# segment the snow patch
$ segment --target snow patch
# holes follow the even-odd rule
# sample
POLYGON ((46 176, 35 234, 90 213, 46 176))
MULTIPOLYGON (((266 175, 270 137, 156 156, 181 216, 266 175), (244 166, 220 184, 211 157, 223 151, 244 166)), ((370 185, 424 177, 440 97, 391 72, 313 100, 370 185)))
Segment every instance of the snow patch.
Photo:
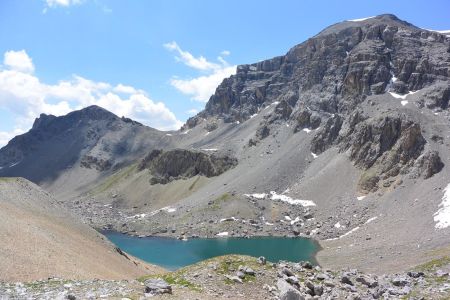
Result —
POLYGON ((359 230, 360 227, 358 226, 349 231, 339 237, 340 238, 342 238, 348 235, 349 235, 354 232, 358 230, 359 230))
POLYGON ((9 168, 13 167, 19 164, 21 161, 17 161, 19 162, 16 162, 12 164, 7 168, 9 168))
POLYGON ((312 152, 311 153, 311 154, 315 160, 318 156, 318 155, 312 152))
POLYGON ((305 131, 307 133, 311 132, 311 129, 307 128, 304 128, 303 131, 305 131))
POLYGON ((269 226, 273 226, 274 224, 269 222, 265 222, 265 224, 269 226))
POLYGON ((208 130, 205 134, 205 136, 209 135, 210 133, 208 130))
POLYGON ((338 229, 342 227, 341 226, 340 222, 338 222, 333 226, 338 229))
POLYGON ((219 237, 227 236, 230 234, 227 232, 221 232, 216 235, 217 236, 221 236, 219 237))
POLYGON ((207 151, 211 151, 215 152, 219 150, 216 148, 205 148, 200 150, 207 151))
POLYGON ((255 193, 253 194, 245 194, 243 195, 250 198, 263 199, 269 195, 265 193, 255 193))
POLYGON ((370 223, 378 218, 377 216, 370 218, 364 223, 365 225, 370 223))
POLYGON ((353 22, 358 22, 367 20, 373 18, 375 18, 375 16, 370 16, 372 17, 369 17, 357 19, 348 20, 348 21, 353 22))
POLYGON ((252 115, 251 114, 250 119, 251 119, 257 116, 259 114, 256 113, 252 115))
POLYGON ((191 130, 192 129, 190 129, 186 130, 187 131, 180 133, 184 135, 185 135, 189 133, 191 130))
POLYGON ((279 101, 275 101, 270 105, 278 105, 280 102, 279 101))
POLYGON ((172 134, 168 133, 167 132, 166 136, 172 136, 172 134))
POLYGON ((439 205, 439 209, 434 215, 434 221, 436 222, 435 227, 437 229, 442 229, 446 228, 450 226, 450 184, 448 184, 446 188, 444 190, 444 195, 443 195, 441 204, 439 205))
POLYGON ((363 200, 366 196, 358 196, 357 199, 359 201, 363 200))
POLYGON ((392 92, 389 92, 389 94, 395 98, 400 99, 404 99, 402 100, 406 99, 407 96, 410 95, 417 93, 419 91, 410 91, 406 94, 402 95, 392 92))
POLYGON ((220 222, 221 223, 227 221, 238 221, 238 219, 234 217, 229 217, 231 218, 224 218, 220 219, 219 223, 220 222))
POLYGON ((316 206, 316 205, 313 201, 309 200, 306 200, 294 199, 288 196, 284 195, 277 194, 275 191, 270 191, 271 197, 271 199, 276 201, 276 200, 288 203, 292 205, 300 205, 305 207, 310 206, 316 206))
POLYGON ((402 100, 401 103, 402 106, 404 106, 408 104, 408 101, 406 100, 402 100))

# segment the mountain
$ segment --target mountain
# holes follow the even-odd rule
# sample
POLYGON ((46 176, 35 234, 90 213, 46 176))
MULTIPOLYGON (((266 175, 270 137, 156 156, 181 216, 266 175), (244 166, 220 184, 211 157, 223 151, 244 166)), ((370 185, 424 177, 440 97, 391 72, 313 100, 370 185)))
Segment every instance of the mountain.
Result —
POLYGON ((226 79, 219 85, 202 112, 187 121, 180 131, 165 133, 119 118, 96 107, 78 111, 63 117, 41 116, 29 132, 14 139, 0 151, 1 176, 24 176, 60 195, 66 206, 96 228, 109 228, 135 235, 210 236, 225 232, 234 236, 269 235, 300 235, 318 238, 323 249, 318 255, 319 262, 330 267, 353 267, 377 273, 402 270, 449 251, 446 188, 449 183, 449 159, 450 39, 443 34, 418 28, 392 15, 381 15, 376 17, 339 23, 326 28, 315 36, 289 50, 285 55, 252 64, 238 66, 236 74, 226 79))
POLYGON ((120 118, 108 111, 97 106, 91 106, 62 117, 42 114, 35 121, 30 131, 14 138, 4 147, 0 151, 0 176, 20 176, 42 185, 47 186, 60 180, 64 182, 64 190, 71 190, 95 180, 100 173, 108 173, 135 160, 154 147, 168 147, 170 143, 163 133, 126 118, 120 118), (67 185, 67 180, 72 181, 71 185, 67 185))
POLYGON ((118 251, 98 233, 75 218, 51 196, 34 184, 26 180, 17 178, 0 179, 0 190, 1 194, 0 209, 0 222, 2 230, 0 237, 0 251, 2 258, 0 262, 0 281, 25 281, 46 279, 50 277, 58 277, 68 279, 90 279, 94 278, 109 279, 131 279, 145 274, 161 272, 160 268, 148 265, 131 257, 120 255, 118 251))

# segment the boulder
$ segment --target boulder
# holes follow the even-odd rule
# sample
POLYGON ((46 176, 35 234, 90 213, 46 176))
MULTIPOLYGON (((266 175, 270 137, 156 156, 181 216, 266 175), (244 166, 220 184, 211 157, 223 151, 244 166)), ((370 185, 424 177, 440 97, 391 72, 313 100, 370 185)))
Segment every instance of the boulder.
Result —
POLYGON ((148 294, 154 295, 167 294, 172 294, 172 287, 164 280, 160 278, 156 278, 158 279, 149 279, 144 282, 145 289, 145 293, 148 294))

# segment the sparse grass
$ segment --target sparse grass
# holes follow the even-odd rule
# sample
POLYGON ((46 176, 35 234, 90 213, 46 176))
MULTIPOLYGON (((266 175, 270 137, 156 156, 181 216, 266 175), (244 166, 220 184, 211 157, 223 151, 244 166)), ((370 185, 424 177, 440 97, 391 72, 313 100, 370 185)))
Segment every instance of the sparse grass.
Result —
POLYGON ((173 272, 160 275, 149 275, 141 277, 137 279, 140 282, 144 282, 149 279, 154 278, 160 278, 165 280, 168 284, 173 285, 177 285, 185 287, 195 291, 202 291, 201 287, 187 280, 183 275, 184 271, 175 271, 177 272, 173 272))
POLYGON ((9 182, 14 181, 18 179, 18 177, 0 177, 0 182, 9 182))
POLYGON ((225 193, 220 196, 214 199, 212 204, 208 207, 213 210, 217 210, 221 208, 222 204, 223 204, 228 201, 232 198, 231 194, 227 193, 225 193))
POLYGON ((136 171, 137 167, 137 164, 133 164, 129 166, 118 171, 105 179, 106 180, 96 187, 92 189, 90 193, 93 195, 102 193, 108 190, 114 185, 120 182, 120 180, 129 177, 132 173, 136 171))
POLYGON ((414 269, 416 269, 420 271, 431 271, 441 267, 445 265, 450 264, 450 258, 449 256, 445 256, 443 257, 438 259, 434 259, 428 262, 418 266, 414 269))

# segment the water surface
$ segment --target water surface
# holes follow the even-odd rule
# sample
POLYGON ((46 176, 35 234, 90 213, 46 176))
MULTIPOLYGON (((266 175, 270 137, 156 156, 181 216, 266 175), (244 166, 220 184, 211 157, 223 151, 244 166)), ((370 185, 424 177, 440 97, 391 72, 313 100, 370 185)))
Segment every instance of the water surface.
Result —
POLYGON ((175 270, 181 267, 188 265, 210 258, 227 254, 237 254, 248 255, 256 257, 263 256, 269 261, 275 262, 279 260, 283 260, 297 262, 303 260, 307 260, 315 264, 314 254, 319 250, 319 246, 314 240, 303 238, 266 237, 242 238, 237 238, 191 239, 187 241, 183 241, 171 238, 157 237, 147 237, 141 238, 115 232, 103 232, 104 235, 118 247, 130 254, 152 264, 158 265, 170 270, 175 270))

